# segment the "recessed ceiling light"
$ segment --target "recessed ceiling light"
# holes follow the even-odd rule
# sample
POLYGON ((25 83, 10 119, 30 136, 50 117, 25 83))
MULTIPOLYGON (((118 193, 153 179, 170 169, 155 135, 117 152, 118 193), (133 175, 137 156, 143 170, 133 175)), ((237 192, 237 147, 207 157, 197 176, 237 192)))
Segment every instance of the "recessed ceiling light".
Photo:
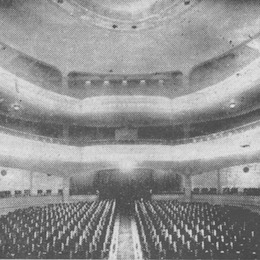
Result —
POLYGON ((243 148, 251 147, 250 146, 250 144, 245 144, 240 146, 243 148))
POLYGON ((12 107, 15 111, 17 111, 21 109, 21 106, 18 104, 13 104, 12 107))
POLYGON ((236 105, 235 102, 231 102, 230 104, 230 108, 235 108, 236 105))
POLYGON ((250 170, 248 166, 247 166, 243 168, 243 171, 246 173, 250 171, 248 170, 250 170))

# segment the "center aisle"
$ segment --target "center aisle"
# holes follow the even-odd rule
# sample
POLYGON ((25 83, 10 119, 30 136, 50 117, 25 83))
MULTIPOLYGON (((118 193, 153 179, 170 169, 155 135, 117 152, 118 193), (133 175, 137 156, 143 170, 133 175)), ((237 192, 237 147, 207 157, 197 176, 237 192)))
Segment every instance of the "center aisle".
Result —
POLYGON ((132 218, 129 216, 128 216, 121 214, 120 217, 119 237, 118 238, 118 248, 117 259, 123 259, 121 260, 130 259, 135 259, 133 244, 133 240, 131 224, 132 218))

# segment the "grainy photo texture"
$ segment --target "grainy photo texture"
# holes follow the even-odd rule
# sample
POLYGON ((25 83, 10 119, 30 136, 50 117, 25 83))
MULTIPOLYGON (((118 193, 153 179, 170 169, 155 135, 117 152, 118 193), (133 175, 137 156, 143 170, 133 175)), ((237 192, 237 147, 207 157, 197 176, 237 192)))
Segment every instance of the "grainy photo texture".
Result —
POLYGON ((260 0, 0 0, 0 259, 100 259, 117 260, 184 259, 260 259, 260 0))

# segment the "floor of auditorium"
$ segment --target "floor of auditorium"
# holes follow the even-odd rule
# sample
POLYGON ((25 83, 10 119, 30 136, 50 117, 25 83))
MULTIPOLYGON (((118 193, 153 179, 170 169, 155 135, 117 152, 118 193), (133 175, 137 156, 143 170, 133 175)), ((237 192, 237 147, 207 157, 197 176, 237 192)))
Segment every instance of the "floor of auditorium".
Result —
POLYGON ((134 215, 134 208, 133 203, 119 203, 117 210, 117 216, 115 226, 118 226, 118 233, 115 227, 114 234, 117 238, 117 243, 116 247, 117 249, 114 255, 109 257, 112 259, 117 259, 121 260, 126 259, 141 259, 141 254, 142 256, 140 242, 138 237, 134 215))
POLYGON ((120 216, 120 224, 119 229, 118 244, 118 248, 117 259, 134 259, 133 237, 131 226, 132 218, 131 216, 121 215, 120 216))

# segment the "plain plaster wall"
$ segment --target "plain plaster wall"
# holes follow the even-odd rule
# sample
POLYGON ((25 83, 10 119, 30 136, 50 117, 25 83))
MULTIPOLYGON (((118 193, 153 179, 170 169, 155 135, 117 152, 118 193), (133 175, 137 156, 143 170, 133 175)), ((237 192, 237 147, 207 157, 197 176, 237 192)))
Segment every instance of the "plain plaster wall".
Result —
POLYGON ((1 173, 0 176, 0 191, 6 191, 10 190, 13 195, 15 190, 21 190, 22 192, 25 190, 31 190, 31 195, 37 194, 37 190, 43 190, 45 193, 47 189, 51 189, 53 194, 57 194, 59 189, 63 189, 63 178, 53 175, 48 175, 44 173, 32 172, 24 170, 9 168, 4 167, 0 167, 0 172, 5 169, 7 173, 4 177, 1 173))
MULTIPOLYGON (((220 183, 222 188, 228 187, 230 188, 235 187, 241 190, 244 188, 260 188, 260 164, 251 164, 247 165, 242 165, 229 168, 221 169, 220 172, 220 183), (249 172, 244 172, 244 166, 249 168, 249 172)), ((218 188, 218 174, 216 170, 212 172, 208 172, 197 175, 192 177, 192 187, 205 188, 203 187, 212 188, 218 188)))

